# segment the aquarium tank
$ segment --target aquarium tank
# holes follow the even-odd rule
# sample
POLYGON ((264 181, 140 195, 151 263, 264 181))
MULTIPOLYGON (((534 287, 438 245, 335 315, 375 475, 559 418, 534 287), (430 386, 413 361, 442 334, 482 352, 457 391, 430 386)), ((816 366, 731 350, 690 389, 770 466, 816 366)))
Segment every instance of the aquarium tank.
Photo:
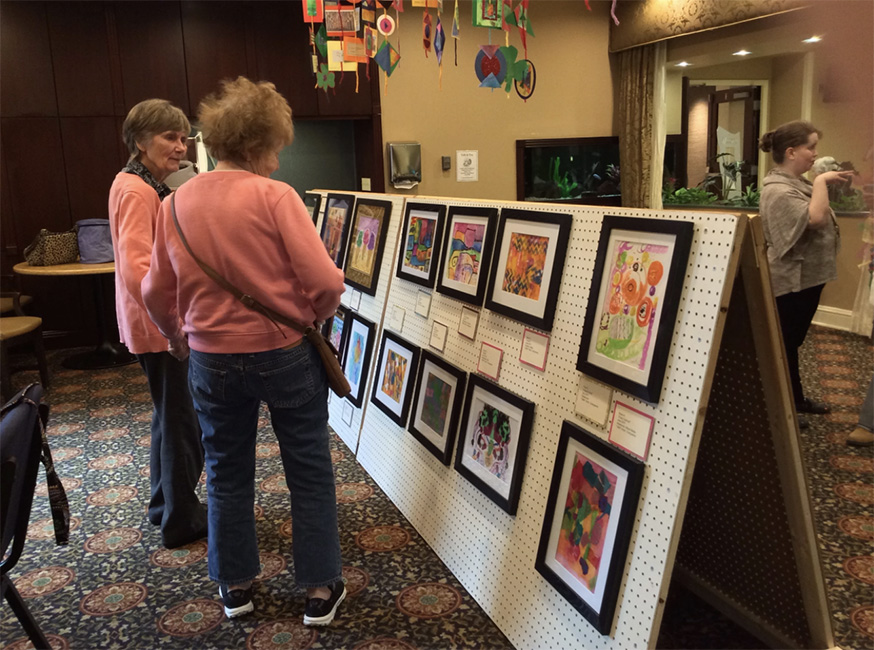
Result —
POLYGON ((558 139, 516 140, 517 164, 517 200, 598 205, 621 205, 621 186, 618 136, 558 139))

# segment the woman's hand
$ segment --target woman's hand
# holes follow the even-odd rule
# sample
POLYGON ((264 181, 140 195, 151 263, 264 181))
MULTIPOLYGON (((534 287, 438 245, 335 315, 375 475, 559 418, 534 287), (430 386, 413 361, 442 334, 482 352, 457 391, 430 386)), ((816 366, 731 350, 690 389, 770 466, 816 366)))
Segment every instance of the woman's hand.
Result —
POLYGON ((171 340, 168 343, 168 350, 171 355, 178 360, 182 361, 188 358, 190 351, 187 340, 187 336, 184 335, 177 339, 171 340))
POLYGON ((825 227, 830 223, 831 217, 831 213, 829 202, 827 184, 841 183, 852 178, 854 172, 850 171, 830 171, 817 175, 814 179, 811 199, 809 209, 809 228, 818 229, 825 227))
POLYGON ((821 177, 826 184, 835 184, 844 182, 853 178, 854 172, 853 170, 848 170, 846 171, 830 171, 820 174, 814 179, 814 183, 821 177))

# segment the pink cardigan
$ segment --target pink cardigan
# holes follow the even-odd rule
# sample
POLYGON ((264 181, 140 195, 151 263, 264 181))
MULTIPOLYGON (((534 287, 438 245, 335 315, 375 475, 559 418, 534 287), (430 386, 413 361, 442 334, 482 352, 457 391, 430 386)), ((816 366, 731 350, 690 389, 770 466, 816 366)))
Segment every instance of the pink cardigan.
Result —
MULTIPOLYGON (((304 324, 332 316, 344 290, 344 274, 331 260, 298 193, 287 184, 243 171, 214 171, 197 176, 175 192, 178 221, 192 250, 227 280, 272 309, 304 324)), ((302 337, 297 331, 281 325, 281 330, 263 316, 246 308, 205 274, 182 245, 174 226, 168 197, 159 212, 150 269, 142 284, 143 299, 150 316, 167 339, 179 338, 184 331, 193 350, 208 353, 254 353, 283 347, 302 337)))
POLYGON ((149 268, 152 251, 156 218, 161 202, 156 191, 136 175, 120 171, 110 189, 108 211, 115 258, 116 312, 120 339, 133 354, 140 354, 167 351, 167 341, 152 322, 147 314, 141 293, 141 283, 149 268))

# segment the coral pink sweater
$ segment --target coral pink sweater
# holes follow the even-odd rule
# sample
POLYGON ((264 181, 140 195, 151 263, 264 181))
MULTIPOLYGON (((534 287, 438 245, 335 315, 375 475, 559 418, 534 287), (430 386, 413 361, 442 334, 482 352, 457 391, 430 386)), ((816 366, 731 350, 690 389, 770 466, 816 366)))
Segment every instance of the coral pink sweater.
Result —
POLYGON ((116 311, 120 339, 132 353, 139 354, 167 351, 167 341, 152 322, 146 312, 141 293, 141 283, 149 268, 155 229, 156 216, 162 203, 156 191, 136 175, 120 171, 110 189, 108 209, 115 261, 116 311))
MULTIPOLYGON (((176 210, 180 227, 195 254, 236 287, 272 309, 303 324, 326 319, 334 313, 344 289, 344 274, 331 260, 298 193, 289 185, 244 171, 214 171, 195 177, 176 191, 176 210)), ((150 268, 142 284, 143 300, 150 316, 165 337, 175 340, 184 332, 192 349, 207 353, 252 353, 281 348, 301 338, 300 332, 284 326, 279 329, 265 317, 245 307, 204 273, 181 244, 171 213, 171 200, 167 197, 159 211, 150 268)))

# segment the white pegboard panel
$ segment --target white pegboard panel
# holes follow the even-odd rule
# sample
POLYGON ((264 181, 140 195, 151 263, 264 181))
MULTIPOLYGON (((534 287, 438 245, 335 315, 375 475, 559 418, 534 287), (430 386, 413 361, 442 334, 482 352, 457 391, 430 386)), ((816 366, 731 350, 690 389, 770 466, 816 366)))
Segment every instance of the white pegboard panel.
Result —
POLYGON ((647 648, 654 640, 661 615, 660 597, 666 596, 676 542, 678 511, 688 487, 688 462, 710 357, 718 352, 713 342, 737 225, 736 216, 724 214, 490 202, 415 196, 414 200, 452 206, 519 208, 573 214, 573 224, 545 372, 540 372, 517 361, 524 327, 521 323, 482 308, 475 342, 457 334, 462 304, 433 290, 429 316, 425 319, 414 312, 420 286, 394 277, 384 304, 388 314, 396 305, 406 311, 401 336, 426 350, 434 320, 449 327, 443 358, 470 373, 474 373, 483 340, 505 350, 498 384, 537 404, 517 514, 511 517, 453 469, 443 465, 406 431, 375 408, 366 410, 357 454, 360 462, 517 648, 647 648), (613 395, 656 419, 612 635, 602 636, 535 571, 534 565, 562 421, 568 419, 606 440, 608 431, 575 415, 574 405, 581 374, 575 368, 602 220, 605 214, 692 221, 695 230, 659 405, 651 405, 617 390, 613 395))
MULTIPOLYGON (((379 195, 371 193, 324 190, 312 190, 322 196, 318 226, 320 228, 325 209, 328 193, 342 193, 354 195, 356 199, 363 198, 386 200, 392 205, 390 218, 379 275, 376 294, 372 296, 362 293, 357 313, 376 324, 374 332, 373 359, 378 353, 378 344, 381 336, 384 308, 395 267, 395 254, 398 247, 397 236, 403 216, 404 197, 396 195, 379 195)), ((329 405, 329 423, 343 441, 353 452, 357 450, 363 414, 366 410, 369 403, 370 385, 374 365, 372 362, 365 385, 365 397, 360 408, 356 408, 348 400, 339 398, 332 394, 329 405), (352 406, 353 412, 351 426, 343 420, 344 403, 347 410, 352 406)), ((350 307, 344 295, 344 306, 350 307)))

